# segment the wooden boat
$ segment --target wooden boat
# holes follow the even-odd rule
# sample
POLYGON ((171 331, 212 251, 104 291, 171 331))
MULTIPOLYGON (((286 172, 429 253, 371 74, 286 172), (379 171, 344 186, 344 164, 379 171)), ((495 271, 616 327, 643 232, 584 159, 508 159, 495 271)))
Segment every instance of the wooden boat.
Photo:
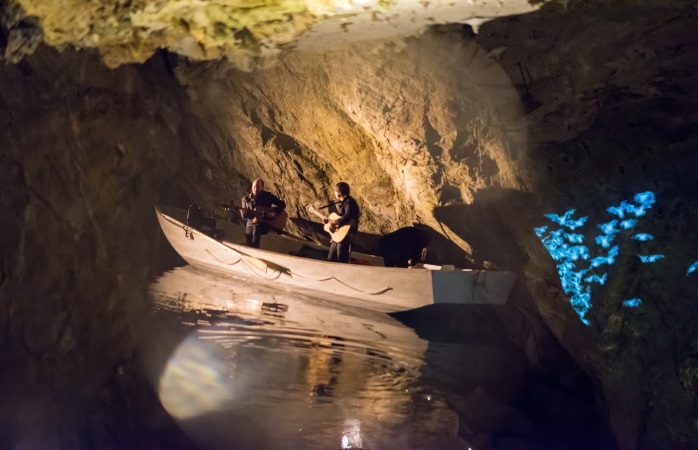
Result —
POLYGON ((327 248, 302 240, 274 233, 263 236, 261 249, 245 246, 244 226, 223 220, 216 220, 215 230, 202 231, 186 225, 187 210, 168 207, 156 208, 156 214, 164 234, 175 250, 191 265, 213 273, 286 286, 296 291, 316 291, 324 299, 342 301, 348 299, 362 307, 381 312, 397 312, 439 303, 460 304, 505 304, 515 280, 514 272, 456 269, 450 266, 423 265, 411 268, 384 267, 380 256, 352 252, 352 265, 325 261, 327 248))

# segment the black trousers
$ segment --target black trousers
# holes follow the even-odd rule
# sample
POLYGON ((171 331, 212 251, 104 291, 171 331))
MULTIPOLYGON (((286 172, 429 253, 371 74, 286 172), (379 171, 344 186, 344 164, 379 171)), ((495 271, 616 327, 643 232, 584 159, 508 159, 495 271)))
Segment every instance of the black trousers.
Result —
POLYGON ((341 243, 333 242, 332 241, 327 259, 329 261, 344 263, 350 263, 351 245, 351 237, 346 237, 341 243))
POLYGON ((257 222, 253 222, 248 220, 245 231, 246 239, 246 245, 251 247, 258 248, 260 247, 261 236, 269 233, 270 229, 268 223, 257 222))

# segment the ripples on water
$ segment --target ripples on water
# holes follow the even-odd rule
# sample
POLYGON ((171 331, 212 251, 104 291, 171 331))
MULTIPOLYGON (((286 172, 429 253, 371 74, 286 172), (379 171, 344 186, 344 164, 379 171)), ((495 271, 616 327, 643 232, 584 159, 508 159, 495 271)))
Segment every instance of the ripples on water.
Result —
POLYGON ((219 278, 186 266, 167 272, 149 287, 156 316, 171 329, 177 330, 184 336, 162 370, 157 388, 163 405, 199 445, 211 448, 408 448, 418 443, 428 448, 431 437, 452 434, 457 425, 450 417, 444 402, 418 384, 428 342, 419 338, 413 330, 387 315, 235 279, 219 278))

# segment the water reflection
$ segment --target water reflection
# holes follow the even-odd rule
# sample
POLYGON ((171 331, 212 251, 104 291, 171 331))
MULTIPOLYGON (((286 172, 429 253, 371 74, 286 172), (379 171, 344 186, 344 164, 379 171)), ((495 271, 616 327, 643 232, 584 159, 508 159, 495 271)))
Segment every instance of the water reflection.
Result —
POLYGON ((157 388, 163 405, 198 444, 210 448, 406 448, 419 430, 426 429, 434 433, 432 416, 443 416, 445 404, 434 399, 417 384, 428 344, 400 322, 386 315, 303 295, 206 274, 186 266, 166 273, 150 286, 150 292, 157 315, 172 327, 188 331, 163 368, 157 388))

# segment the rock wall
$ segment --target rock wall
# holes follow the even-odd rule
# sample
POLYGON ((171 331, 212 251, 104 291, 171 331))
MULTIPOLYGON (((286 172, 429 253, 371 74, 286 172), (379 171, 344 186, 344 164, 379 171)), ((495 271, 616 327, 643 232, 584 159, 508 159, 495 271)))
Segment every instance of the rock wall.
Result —
POLYGON ((175 70, 191 96, 193 113, 202 120, 189 128, 199 173, 190 184, 212 209, 223 195, 237 199, 249 190, 249 178, 264 177, 271 190, 289 201, 291 214, 301 227, 303 219, 311 219, 306 207, 330 202, 334 182, 348 181, 362 208, 361 231, 376 236, 418 221, 444 233, 446 250, 431 252, 438 259, 453 261, 453 252, 470 246, 433 214, 436 207, 472 203, 474 193, 485 186, 514 188, 517 184, 513 165, 526 145, 525 127, 517 94, 506 74, 473 42, 464 41, 458 31, 446 29, 404 42, 383 42, 327 54, 300 53, 284 58, 277 67, 252 73, 239 72, 224 62, 216 64, 179 64, 175 70))
POLYGON ((0 173, 5 187, 0 205, 0 343, 3 386, 9 386, 0 408, 1 442, 43 447, 106 447, 128 443, 185 445, 154 399, 135 362, 144 308, 143 288, 158 265, 159 236, 152 208, 158 201, 186 206, 191 199, 222 215, 219 203, 240 198, 259 175, 289 203, 293 231, 319 241, 325 237, 310 223, 306 205, 328 202, 333 182, 348 180, 364 211, 361 245, 374 250, 378 235, 417 220, 433 228, 436 237, 430 257, 434 261, 517 271, 522 276, 506 308, 494 310, 513 340, 526 349, 530 364, 556 377, 556 360, 565 360, 567 351, 592 378, 601 414, 607 416, 621 448, 697 447, 696 413, 698 366, 694 310, 697 277, 686 272, 696 258, 695 205, 696 78, 695 7, 678 2, 662 7, 630 5, 550 5, 537 13, 484 23, 476 37, 467 26, 444 26, 405 40, 368 43, 331 53, 287 53, 274 66, 251 73, 228 61, 198 62, 160 51, 145 64, 108 70, 95 53, 67 48, 60 52, 35 43, 37 24, 13 21, 1 34, 7 63, 0 71, 0 173), (569 303, 552 259, 533 229, 549 223, 544 214, 575 210, 589 219, 581 235, 592 242, 607 208, 646 190, 657 196, 642 228, 656 238, 647 245, 628 239, 619 241, 619 255, 604 285, 593 286, 586 326, 569 303), (665 254, 657 264, 642 264, 637 254, 665 254), (631 296, 643 300, 636 308, 622 305, 631 296))
POLYGON ((533 197, 507 215, 507 222, 515 228, 514 239, 531 258, 524 270, 530 291, 546 323, 582 365, 597 377, 600 389, 610 406, 610 420, 622 448, 687 447, 696 446, 696 331, 692 311, 696 304, 696 276, 687 271, 696 258, 696 235, 690 225, 696 218, 696 109, 695 46, 691 45, 697 17, 695 5, 679 4, 652 7, 626 3, 614 6, 584 5, 567 8, 550 7, 534 14, 495 21, 482 27, 478 40, 487 49, 507 47, 499 62, 518 86, 529 111, 529 156, 518 169, 533 197), (557 309, 566 302, 547 251, 537 246, 531 228, 551 224, 542 214, 576 210, 574 218, 588 216, 588 225, 579 230, 599 253, 603 253, 593 238, 601 233, 598 227, 614 218, 606 209, 645 191, 654 192, 657 200, 631 233, 645 232, 655 238, 644 243, 620 232, 617 261, 608 270, 607 284, 591 288, 592 307, 587 314, 591 326, 580 326, 579 319, 557 309), (665 255, 655 263, 643 263, 638 256, 665 255), (635 298, 642 300, 637 308, 624 305, 625 300, 635 298))
POLYGON ((0 363, 2 370, 3 400, 0 404, 0 446, 35 448, 99 448, 134 445, 148 447, 182 438, 160 407, 136 362, 139 322, 144 310, 143 288, 155 264, 155 248, 159 238, 152 207, 160 198, 175 200, 183 193, 173 176, 181 151, 177 135, 182 115, 183 92, 159 57, 143 67, 129 66, 115 71, 106 69, 93 52, 59 52, 42 46, 34 55, 0 69, 0 173, 3 186, 0 219, 3 231, 0 243, 0 363))

